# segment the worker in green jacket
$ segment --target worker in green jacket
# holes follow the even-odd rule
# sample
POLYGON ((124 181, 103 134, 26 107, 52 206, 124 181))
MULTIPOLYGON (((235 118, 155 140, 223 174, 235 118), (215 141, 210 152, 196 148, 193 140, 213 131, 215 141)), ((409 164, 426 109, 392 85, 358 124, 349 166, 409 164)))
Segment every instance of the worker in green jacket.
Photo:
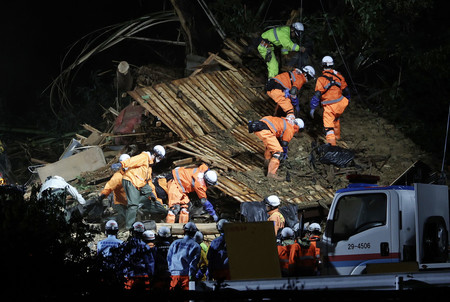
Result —
POLYGON ((281 26, 272 28, 266 31, 262 34, 260 38, 260 42, 257 48, 258 51, 266 63, 268 71, 268 78, 275 77, 279 72, 279 64, 274 53, 275 47, 281 47, 281 54, 286 55, 292 51, 300 51, 300 46, 291 40, 295 37, 299 37, 304 28, 303 24, 299 22, 295 22, 290 26, 281 26))

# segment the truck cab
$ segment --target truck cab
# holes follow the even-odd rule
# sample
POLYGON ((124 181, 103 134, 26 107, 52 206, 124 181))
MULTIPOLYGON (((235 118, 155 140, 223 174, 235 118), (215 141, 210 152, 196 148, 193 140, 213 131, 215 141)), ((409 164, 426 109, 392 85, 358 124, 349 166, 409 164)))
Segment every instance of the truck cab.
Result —
POLYGON ((415 263, 418 269, 445 268, 450 267, 448 260, 448 242, 449 216, 448 187, 443 185, 417 184, 413 186, 390 186, 382 187, 375 184, 362 184, 352 183, 347 188, 336 191, 328 216, 323 239, 322 255, 324 264, 324 274, 355 275, 367 273, 367 268, 378 264, 415 263))

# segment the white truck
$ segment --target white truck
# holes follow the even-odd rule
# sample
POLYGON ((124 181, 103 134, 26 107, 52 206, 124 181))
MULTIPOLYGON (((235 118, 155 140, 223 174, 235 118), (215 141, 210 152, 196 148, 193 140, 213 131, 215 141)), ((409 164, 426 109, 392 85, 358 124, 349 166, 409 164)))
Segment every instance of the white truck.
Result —
POLYGON ((215 281, 191 282, 191 290, 208 291, 224 289, 234 290, 239 292, 250 291, 273 290, 277 293, 281 290, 291 291, 306 290, 366 290, 370 289, 381 290, 399 290, 427 286, 450 288, 449 233, 449 187, 444 185, 426 184, 417 183, 412 186, 378 186, 374 184, 352 183, 348 187, 337 191, 331 204, 321 244, 321 254, 324 261, 320 276, 270 279, 236 280, 228 280, 221 285, 215 281))
POLYGON ((322 251, 324 266, 323 274, 330 275, 358 275, 366 273, 370 270, 377 271, 402 271, 411 264, 419 270, 439 269, 450 268, 450 264, 448 260, 449 226, 449 189, 446 185, 423 184, 415 184, 411 186, 389 186, 385 187, 369 184, 362 184, 352 183, 347 188, 336 191, 328 216, 324 234, 322 251))

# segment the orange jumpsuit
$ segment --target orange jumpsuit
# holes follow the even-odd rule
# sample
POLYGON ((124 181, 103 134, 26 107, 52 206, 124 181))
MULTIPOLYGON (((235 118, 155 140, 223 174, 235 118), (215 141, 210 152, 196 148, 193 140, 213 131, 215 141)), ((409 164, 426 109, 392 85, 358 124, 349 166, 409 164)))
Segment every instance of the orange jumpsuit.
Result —
POLYGON ((277 246, 278 254, 279 258, 282 277, 288 277, 295 276, 296 269, 298 265, 296 264, 297 258, 294 256, 299 254, 300 246, 298 243, 293 242, 292 244, 284 245, 277 246))
POLYGON ((281 230, 285 225, 285 220, 284 216, 280 213, 278 208, 276 208, 268 212, 269 217, 267 221, 271 221, 275 224, 274 225, 275 236, 277 236, 279 230, 281 230))
POLYGON ((284 111, 285 115, 294 114, 294 108, 290 98, 285 96, 285 90, 288 89, 290 90, 293 86, 297 87, 299 91, 306 82, 306 78, 301 72, 300 74, 294 71, 287 71, 289 72, 284 72, 270 79, 267 86, 268 89, 267 94, 275 101, 277 105, 275 111, 276 113, 279 107, 284 111))
POLYGON ((314 245, 307 242, 298 245, 301 247, 292 257, 296 258, 296 263, 295 276, 308 276, 315 275, 317 271, 316 268, 317 263, 316 261, 315 254, 316 254, 314 245))
POLYGON ((317 78, 315 89, 316 93, 321 95, 320 100, 324 110, 323 113, 323 123, 326 133, 326 141, 332 145, 336 145, 336 139, 340 139, 340 123, 339 119, 348 105, 349 99, 342 95, 342 91, 348 87, 346 80, 340 73, 332 69, 325 69, 322 73, 323 75, 317 78), (334 85, 330 85, 331 81, 325 77, 332 78, 335 83, 334 85))
MULTIPOLYGON (((167 183, 168 191, 168 205, 170 209, 175 205, 179 204, 182 208, 187 209, 180 212, 180 223, 188 223, 189 215, 187 211, 190 200, 187 193, 196 192, 199 199, 207 198, 207 187, 203 177, 199 177, 200 174, 204 174, 209 168, 205 163, 196 168, 190 168, 178 167, 172 170, 173 178, 167 183)), ((174 222, 175 217, 170 217, 174 214, 168 213, 167 222, 174 222)))
POLYGON ((127 205, 127 201, 126 196, 124 189, 122 185, 122 181, 123 173, 121 169, 120 171, 116 172, 106 184, 104 188, 101 192, 100 194, 106 196, 107 196, 112 192, 113 192, 114 200, 114 204, 127 205))
POLYGON ((154 162, 149 153, 147 152, 143 152, 140 154, 132 157, 128 159, 121 162, 124 170, 123 179, 130 181, 134 186, 138 189, 142 187, 147 184, 151 187, 154 194, 156 195, 155 187, 152 182, 152 166, 154 162))
POLYGON ((286 118, 282 117, 265 116, 260 120, 266 124, 270 130, 263 130, 255 132, 255 135, 260 138, 263 142, 265 146, 265 152, 264 156, 266 160, 270 160, 268 168, 268 174, 276 174, 280 164, 280 157, 282 152, 283 154, 283 149, 280 143, 282 141, 289 143, 293 137, 295 133, 299 132, 299 127, 296 125, 292 125, 288 123, 286 118))

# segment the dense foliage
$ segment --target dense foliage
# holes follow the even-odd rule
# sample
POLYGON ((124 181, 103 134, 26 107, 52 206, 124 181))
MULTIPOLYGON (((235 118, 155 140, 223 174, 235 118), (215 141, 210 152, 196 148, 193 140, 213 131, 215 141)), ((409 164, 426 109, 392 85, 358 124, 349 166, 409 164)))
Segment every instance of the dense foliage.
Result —
POLYGON ((299 12, 294 20, 305 23, 305 33, 314 43, 313 55, 311 64, 319 71, 321 58, 325 55, 331 55, 335 58, 336 68, 346 76, 352 89, 352 101, 360 104, 388 119, 425 149, 442 156, 449 105, 449 87, 443 81, 450 51, 449 28, 446 22, 446 14, 441 2, 429 0, 421 1, 408 0, 404 1, 349 0, 291 1, 225 1, 219 0, 214 2, 214 12, 230 37, 251 36, 256 32, 260 32, 267 26, 286 23, 294 9, 299 12))
POLYGON ((88 244, 91 238, 86 225, 81 222, 81 218, 74 217, 70 223, 66 223, 57 204, 51 201, 45 202, 36 198, 36 189, 34 187, 30 199, 24 198, 23 191, 19 188, 7 186, 1 186, 0 191, 0 237, 2 241, 0 248, 1 274, 6 277, 1 283, 1 288, 5 289, 7 293, 12 294, 16 297, 33 295, 35 297, 55 297, 67 291, 80 295, 88 288, 91 279, 88 274, 88 268, 93 260, 88 244))

